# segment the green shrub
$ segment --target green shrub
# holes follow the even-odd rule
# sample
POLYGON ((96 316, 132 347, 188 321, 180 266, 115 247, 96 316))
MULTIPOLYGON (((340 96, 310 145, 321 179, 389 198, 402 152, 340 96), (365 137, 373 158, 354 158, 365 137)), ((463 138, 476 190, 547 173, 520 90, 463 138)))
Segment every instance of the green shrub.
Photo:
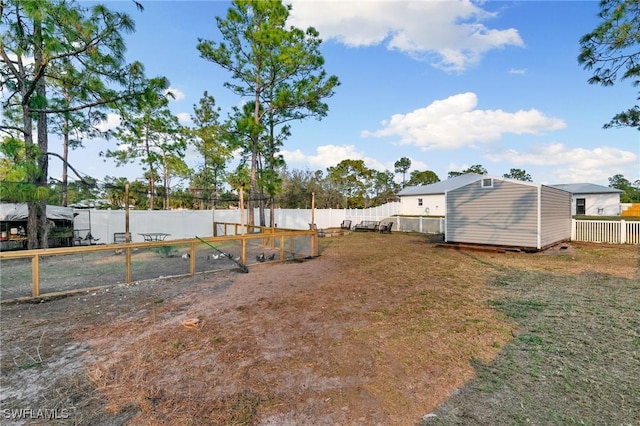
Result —
POLYGON ((162 257, 171 257, 175 256, 178 252, 178 249, 174 246, 159 246, 161 247, 157 247, 150 249, 153 251, 158 254, 162 257))

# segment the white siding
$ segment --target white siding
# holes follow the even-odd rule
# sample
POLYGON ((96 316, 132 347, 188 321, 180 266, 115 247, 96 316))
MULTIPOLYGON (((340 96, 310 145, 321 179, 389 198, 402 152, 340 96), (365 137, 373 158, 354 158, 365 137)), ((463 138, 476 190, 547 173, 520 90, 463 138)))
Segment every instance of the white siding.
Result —
POLYGON ((581 198, 585 198, 586 210, 585 214, 589 216, 619 216, 621 213, 620 194, 616 193, 607 193, 603 194, 573 194, 571 201, 571 211, 572 215, 576 215, 576 199, 581 198))
POLYGON ((419 195, 401 196, 401 214, 404 215, 431 216, 445 216, 445 194, 429 194, 427 195, 419 195), (422 206, 419 205, 419 199, 422 199, 422 206))
POLYGON ((571 193, 546 186, 542 186, 541 191, 541 235, 539 248, 547 247, 560 241, 571 239, 571 193))
POLYGON ((481 188, 481 180, 448 192, 446 200, 446 241, 453 242, 511 246, 538 248, 538 185, 499 180, 494 178, 494 185, 490 188, 481 188))

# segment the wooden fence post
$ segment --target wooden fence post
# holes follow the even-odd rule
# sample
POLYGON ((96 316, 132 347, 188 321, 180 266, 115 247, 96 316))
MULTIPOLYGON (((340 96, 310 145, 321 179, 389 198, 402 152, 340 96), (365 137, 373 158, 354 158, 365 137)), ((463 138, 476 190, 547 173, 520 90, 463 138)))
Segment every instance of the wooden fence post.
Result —
POLYGON ((39 265, 39 255, 35 254, 32 259, 32 293, 33 297, 38 297, 40 293, 40 289, 39 284, 40 286, 39 265))
POLYGON ((280 260, 283 261, 285 260, 285 239, 284 235, 281 235, 280 240, 280 260))
POLYGON ((312 241, 311 242, 311 251, 310 256, 315 257, 317 257, 319 249, 318 248, 318 232, 316 231, 311 237, 312 241))
POLYGON ((125 185, 125 243, 130 243, 131 241, 130 226, 130 220, 129 197, 129 182, 126 182, 125 185))
POLYGON ((131 283, 131 249, 132 248, 128 247, 125 249, 125 253, 126 273, 126 283, 129 284, 131 283))
POLYGON ((191 242, 190 245, 190 274, 192 277, 195 276, 196 262, 196 249, 195 242, 191 242))

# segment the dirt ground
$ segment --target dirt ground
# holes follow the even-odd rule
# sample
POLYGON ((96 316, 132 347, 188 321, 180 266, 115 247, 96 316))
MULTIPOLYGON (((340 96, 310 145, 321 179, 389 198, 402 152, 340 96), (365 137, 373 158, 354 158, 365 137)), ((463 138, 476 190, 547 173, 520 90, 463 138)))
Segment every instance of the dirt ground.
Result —
POLYGON ((320 256, 314 259, 253 265, 248 275, 229 270, 193 278, 153 280, 33 303, 2 304, 1 309, 1 424, 53 424, 43 417, 56 417, 54 424, 106 425, 209 424, 255 425, 343 424, 348 425, 415 425, 475 376, 473 362, 490 363, 518 332, 518 324, 501 314, 488 303, 495 291, 486 283, 507 270, 531 269, 553 274, 577 274, 591 270, 623 277, 637 277, 638 257, 636 248, 610 246, 593 250, 572 245, 536 254, 476 252, 462 252, 438 247, 422 235, 400 234, 355 233, 321 240, 320 256))

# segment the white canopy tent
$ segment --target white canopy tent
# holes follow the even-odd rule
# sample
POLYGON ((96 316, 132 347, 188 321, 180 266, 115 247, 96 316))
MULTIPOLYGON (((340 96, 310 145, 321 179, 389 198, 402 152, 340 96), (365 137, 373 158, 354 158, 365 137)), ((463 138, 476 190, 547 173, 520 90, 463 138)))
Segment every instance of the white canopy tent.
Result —
MULTIPOLYGON (((28 217, 28 208, 26 203, 0 203, 0 221, 7 222, 11 222, 26 221, 28 217)), ((62 220, 73 221, 74 217, 74 212, 72 208, 66 207, 47 205, 46 210, 47 218, 53 220, 62 220)))

